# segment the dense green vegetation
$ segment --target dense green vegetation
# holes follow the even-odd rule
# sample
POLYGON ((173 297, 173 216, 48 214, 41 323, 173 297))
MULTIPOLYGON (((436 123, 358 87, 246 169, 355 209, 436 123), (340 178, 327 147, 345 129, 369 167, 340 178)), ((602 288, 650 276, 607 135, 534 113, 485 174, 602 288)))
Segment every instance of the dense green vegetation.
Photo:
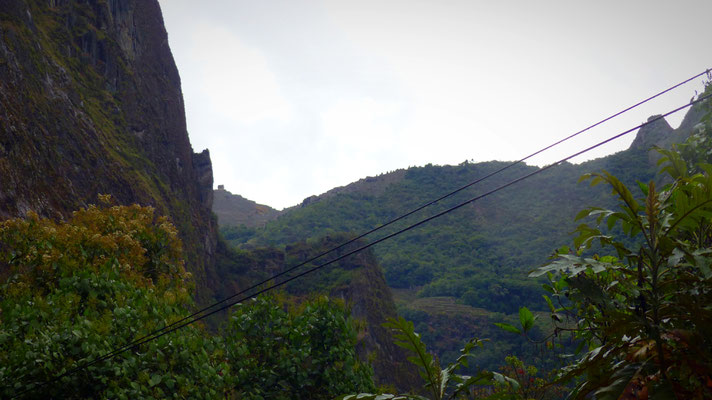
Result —
MULTIPOLYGON (((553 365, 521 340, 512 338, 494 327, 493 322, 511 319, 507 314, 516 314, 522 305, 539 312, 548 310, 541 301, 543 280, 530 279, 526 274, 544 263, 560 244, 566 242, 575 227, 571 222, 580 209, 591 202, 613 206, 615 201, 605 189, 578 183, 579 176, 593 168, 605 168, 621 175, 627 184, 653 178, 655 167, 649 163, 647 151, 630 150, 580 165, 564 164, 375 246, 374 250, 390 287, 397 289, 396 299, 399 313, 414 321, 423 338, 445 363, 455 361, 463 341, 475 334, 493 340, 488 346, 475 354, 472 365, 495 370, 502 362, 502 354, 515 354, 530 363, 553 365), (425 303, 440 304, 441 298, 471 307, 452 312, 452 306, 441 309, 421 305, 425 303)), ((506 165, 501 162, 466 163, 456 166, 425 166, 398 172, 402 179, 393 179, 391 185, 372 190, 367 184, 349 191, 337 193, 291 210, 262 228, 221 227, 222 233, 230 243, 249 249, 265 245, 287 247, 290 243, 330 235, 340 231, 363 232, 506 165)), ((386 228, 373 237, 380 237, 522 175, 535 171, 536 167, 518 165, 435 206, 432 210, 415 215, 386 228)), ((334 281, 348 280, 349 271, 333 271, 328 278, 334 281)))
MULTIPOLYGON (((410 352, 409 361, 417 366, 424 385, 421 391, 422 395, 410 393, 397 395, 391 394, 374 394, 366 393, 343 395, 339 400, 416 400, 475 399, 498 400, 509 399, 513 400, 536 399, 540 400, 561 398, 565 389, 558 385, 549 384, 546 380, 538 376, 537 367, 526 365, 515 356, 505 357, 506 365, 501 368, 501 373, 479 369, 472 375, 461 374, 462 370, 467 368, 473 355, 486 346, 486 342, 477 338, 473 338, 466 342, 454 361, 443 367, 437 357, 428 351, 419 334, 415 332, 413 323, 402 318, 389 320, 385 326, 392 330, 396 344, 410 352)), ((535 317, 523 307, 520 320, 522 324, 531 327, 535 317)))
MULTIPOLYGON (((20 390, 31 389, 82 362, 92 360, 140 336, 186 315, 192 302, 188 275, 183 268, 181 245, 174 227, 164 217, 156 218, 151 208, 132 207, 93 207, 79 211, 66 223, 58 223, 32 215, 25 219, 8 220, 0 225, 0 265, 5 278, 0 289, 0 384, 3 397, 10 397, 20 390)), ((216 398, 225 387, 223 377, 217 373, 225 366, 217 341, 204 335, 198 327, 188 327, 179 335, 159 339, 106 363, 99 363, 28 393, 28 398, 93 398, 150 398, 176 395, 200 398, 216 398)))
MULTIPOLYGON (((390 318, 394 318, 397 314, 391 293, 373 251, 367 250, 343 259, 279 288, 295 302, 312 299, 315 295, 325 295, 331 298, 343 300, 346 308, 363 329, 356 352, 362 360, 368 359, 374 370, 376 383, 387 382, 403 389, 413 387, 417 378, 416 370, 407 363, 405 356, 391 341, 390 335, 381 325, 390 318)), ((218 273, 230 284, 225 286, 231 288, 223 296, 229 296, 259 281, 284 271, 286 266, 297 265, 353 237, 346 234, 335 234, 324 238, 295 243, 282 250, 271 248, 264 248, 223 252, 231 255, 229 260, 217 262, 222 268, 218 273)), ((274 283, 316 267, 319 263, 310 263, 269 283, 274 283)), ((343 249, 340 254, 362 246, 365 242, 357 242, 343 249)))
POLYGON ((326 298, 318 298, 311 302, 301 305, 297 311, 285 310, 284 305, 272 299, 254 299, 250 307, 239 307, 231 317, 225 335, 231 367, 236 377, 235 391, 239 399, 331 399, 337 394, 347 392, 356 388, 363 390, 373 390, 373 372, 369 366, 360 362, 355 354, 356 334, 353 321, 344 317, 345 313, 344 306, 331 302, 326 298))
POLYGON ((343 305, 319 298, 288 310, 286 304, 264 300, 237 306, 223 335, 213 336, 200 326, 193 325, 123 353, 119 356, 56 379, 61 374, 103 355, 150 332, 188 315, 193 306, 191 276, 184 269, 180 242, 175 229, 165 217, 156 217, 150 207, 105 205, 79 210, 67 222, 57 222, 31 214, 25 219, 10 219, 0 225, 0 397, 9 398, 27 390, 23 398, 106 398, 129 399, 154 398, 280 398, 294 398, 293 393, 303 391, 308 398, 327 399, 345 391, 373 390, 372 371, 355 357, 356 328, 343 305))
MULTIPOLYGON (((460 375, 455 373, 461 366, 467 366, 470 355, 485 343, 475 337, 467 342, 456 361, 442 368, 437 358, 427 351, 426 346, 414 330, 413 323, 402 318, 391 320, 384 325, 393 330, 393 335, 397 345, 409 351, 413 355, 408 359, 418 367, 421 378, 425 382, 423 392, 428 394, 428 399, 437 400, 451 399, 467 397, 475 385, 493 385, 498 381, 508 385, 518 386, 516 382, 501 374, 485 371, 481 371, 475 376, 460 375)), ((388 399, 401 400, 413 399, 418 400, 428 400, 424 397, 410 394, 402 395, 361 393, 357 395, 348 395, 341 397, 341 400, 354 400, 358 399, 371 400, 384 400, 388 399)))
POLYGON ((560 369, 549 385, 536 376, 538 370, 509 355, 502 375, 481 370, 475 377, 453 374, 479 340, 470 339, 455 362, 442 369, 415 332, 413 324, 401 319, 391 323, 398 344, 408 349, 414 355, 409 359, 421 368, 427 395, 347 395, 343 399, 454 399, 463 398, 512 399, 544 398, 563 395, 557 384, 569 384, 568 397, 575 399, 642 399, 655 398, 706 399, 712 397, 712 343, 710 337, 712 330, 712 163, 712 114, 708 114, 687 142, 670 150, 659 149, 662 184, 638 182, 635 192, 608 171, 584 175, 595 186, 604 183, 611 190, 617 202, 615 208, 589 207, 578 213, 576 220, 591 220, 577 226, 573 249, 563 246, 551 257, 551 261, 530 274, 534 278, 546 275, 550 282, 544 286, 551 296, 543 296, 555 328, 545 337, 534 331, 537 316, 525 307, 519 309, 517 324, 501 322, 498 326, 551 350, 562 350, 561 337, 568 336, 579 345, 568 365, 560 369), (477 384, 488 386, 484 390, 470 389, 477 384))
POLYGON ((583 224, 578 227, 573 249, 562 248, 552 262, 536 271, 532 275, 548 274, 552 319, 557 322, 555 333, 569 333, 582 343, 580 357, 563 371, 559 381, 581 378, 572 398, 660 398, 699 399, 712 397, 712 343, 710 337, 712 330, 712 270, 709 263, 712 250, 712 127, 708 116, 704 126, 684 145, 674 151, 662 150, 663 173, 668 177, 668 184, 658 188, 654 181, 639 184, 639 190, 633 191, 608 172, 591 174, 592 184, 604 183, 614 191, 619 203, 614 210, 592 206, 582 211, 578 217, 596 216, 596 225, 583 224), (619 225, 625 236, 640 238, 639 245, 632 246, 600 230, 600 226, 619 225), (604 249, 611 249, 612 255, 584 257, 595 241, 604 249))
MULTIPOLYGON (((496 370, 502 365, 505 355, 516 355, 544 370, 548 370, 560 366, 557 360, 529 343, 524 337, 516 337, 494 325, 498 322, 514 323, 518 320, 516 315, 489 312, 485 310, 457 304, 455 299, 450 297, 419 298, 406 304, 399 302, 399 314, 414 323, 416 331, 432 351, 445 363, 453 362, 460 355, 465 335, 477 335, 488 340, 488 344, 470 356, 470 364, 461 367, 463 373, 475 373, 481 369, 496 370)), ((550 330, 545 326, 538 326, 534 328, 537 336, 545 336, 550 330)))
MULTIPOLYGON (((570 221, 587 200, 607 199, 608 193, 576 184, 578 177, 592 167, 604 166, 614 172, 625 172, 626 182, 653 177, 653 168, 649 165, 646 152, 627 151, 607 158, 605 162, 598 161, 575 166, 566 164, 541 174, 377 246, 376 253, 384 269, 389 286, 396 288, 417 288, 421 296, 454 296, 466 304, 498 312, 513 313, 522 303, 537 307, 541 292, 540 285, 526 278, 527 272, 541 264, 566 237, 572 229, 570 221)), ((368 190, 338 194, 290 211, 263 228, 223 227, 222 234, 233 244, 262 244, 281 245, 342 231, 363 232, 464 184, 502 167, 506 163, 491 162, 478 164, 464 163, 458 166, 429 166, 408 169, 403 180, 376 194, 369 194, 368 190)), ((522 165, 512 168, 479 186, 444 201, 426 213, 421 213, 384 230, 383 235, 503 183, 532 171, 536 168, 522 165)))

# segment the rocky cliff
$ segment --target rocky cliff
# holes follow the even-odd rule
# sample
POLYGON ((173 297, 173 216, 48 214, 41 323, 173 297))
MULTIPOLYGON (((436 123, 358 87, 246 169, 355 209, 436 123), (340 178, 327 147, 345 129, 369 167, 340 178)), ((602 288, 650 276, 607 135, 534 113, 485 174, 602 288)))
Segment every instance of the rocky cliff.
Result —
MULTIPOLYGON (((690 108, 686 113, 680 125, 677 129, 673 129, 665 119, 660 119, 640 129, 630 147, 630 150, 639 150, 648 151, 654 147, 669 148, 674 144, 679 143, 683 143, 693 130, 693 127, 701 121, 706 112, 705 104, 701 104, 690 108)), ((655 163, 659 157, 659 153, 650 150, 648 159, 651 163, 655 163)), ((660 117, 659 115, 648 117, 648 122, 660 117)))
MULTIPOLYGON (((208 151, 194 153, 188 137, 179 75, 169 47, 160 9, 157 0, 0 0, 0 219, 24 215, 29 211, 61 220, 75 210, 97 202, 97 194, 111 194, 119 204, 153 205, 159 214, 170 216, 183 240, 187 266, 194 274, 199 303, 228 296, 285 267, 285 255, 281 251, 266 249, 243 253, 234 252, 218 239, 216 221, 211 212, 214 197, 212 167, 208 151)), ((337 295, 352 303, 356 317, 365 319, 369 333, 362 351, 378 354, 376 367, 380 378, 395 373, 397 365, 406 363, 404 356, 393 358, 390 338, 380 326, 386 315, 395 315, 395 308, 379 267, 373 262, 337 295)), ((207 321, 217 326, 220 321, 207 321)))
POLYGON ((0 218, 22 216, 30 209, 44 216, 62 218, 75 209, 96 202, 98 193, 110 194, 121 204, 136 203, 152 205, 162 214, 170 215, 182 235, 188 266, 196 278, 199 300, 211 297, 210 282, 217 281, 211 274, 217 240, 216 225, 211 215, 212 197, 212 169, 208 152, 194 153, 188 138, 179 75, 170 50, 157 0, 2 0, 0 10, 0 188, 0 218))

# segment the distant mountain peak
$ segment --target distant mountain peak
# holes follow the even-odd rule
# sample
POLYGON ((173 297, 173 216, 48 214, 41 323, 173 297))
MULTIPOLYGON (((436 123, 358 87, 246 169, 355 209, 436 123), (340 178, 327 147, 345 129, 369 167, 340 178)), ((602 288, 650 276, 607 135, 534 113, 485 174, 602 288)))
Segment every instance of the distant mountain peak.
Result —
POLYGON ((655 115, 648 118, 647 122, 655 121, 642 127, 638 132, 630 147, 632 149, 637 149, 648 150, 654 146, 659 146, 663 148, 675 131, 664 118, 660 118, 662 115, 655 115))
POLYGON ((224 185, 219 185, 217 190, 213 191, 213 212, 217 215, 220 226, 239 226, 244 225, 248 227, 253 227, 262 226, 267 222, 278 217, 282 212, 279 211, 269 206, 256 203, 237 194, 233 194, 225 189, 224 185))
POLYGON ((629 149, 638 150, 649 150, 655 146, 663 148, 669 148, 675 143, 683 143, 691 133, 694 126, 698 123, 706 112, 705 108, 698 104, 689 109, 678 128, 673 129, 666 120, 659 115, 654 115, 648 118, 648 122, 652 121, 658 118, 658 120, 641 128, 638 132, 629 149))

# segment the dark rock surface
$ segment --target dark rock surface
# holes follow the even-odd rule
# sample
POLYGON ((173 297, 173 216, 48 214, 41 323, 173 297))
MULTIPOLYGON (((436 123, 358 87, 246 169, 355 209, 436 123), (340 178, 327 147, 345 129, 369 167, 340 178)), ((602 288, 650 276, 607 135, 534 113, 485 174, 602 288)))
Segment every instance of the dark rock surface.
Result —
POLYGON ((160 9, 157 0, 3 0, 0 11, 0 218, 22 216, 30 209, 45 217, 62 218, 74 210, 97 202, 97 194, 111 194, 119 204, 137 203, 154 206, 159 213, 169 215, 181 233, 189 268, 196 278, 200 300, 209 298, 217 236, 215 223, 211 216, 212 170, 208 152, 194 154, 187 134, 180 78, 169 47, 160 9))
MULTIPOLYGON (((98 194, 110 194, 119 205, 136 203, 154 206, 159 214, 170 216, 183 241, 187 267, 195 278, 198 302, 204 304, 233 294, 253 284, 255 276, 271 275, 284 268, 284 252, 268 249, 257 249, 248 254, 231 251, 218 237, 216 221, 211 211, 214 199, 212 167, 209 152, 194 153, 187 133, 180 78, 169 47, 158 0, 0 0, 0 219, 24 216, 29 210, 50 218, 63 219, 79 208, 98 202, 98 194)), ((385 319, 372 317, 374 312, 394 315, 395 308, 379 267, 374 264, 367 267, 363 276, 352 284, 353 289, 338 295, 352 301, 358 318, 367 318, 369 329, 381 332, 379 342, 366 341, 366 351, 393 345, 379 324, 385 319)), ((376 367, 382 373, 397 373, 396 366, 407 362, 402 356, 397 363, 376 367)), ((264 205, 267 214, 278 212, 264 205)))

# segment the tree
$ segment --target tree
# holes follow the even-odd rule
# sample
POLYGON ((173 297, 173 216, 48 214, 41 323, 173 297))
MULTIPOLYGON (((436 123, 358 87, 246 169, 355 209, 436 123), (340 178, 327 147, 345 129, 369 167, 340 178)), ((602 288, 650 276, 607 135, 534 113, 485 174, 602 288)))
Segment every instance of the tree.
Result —
POLYGON ((571 397, 584 398, 592 395, 599 399, 664 397, 681 399, 712 398, 712 235, 712 165, 708 163, 710 148, 702 149, 700 145, 712 143, 702 129, 685 145, 669 150, 660 150, 664 186, 660 190, 654 182, 638 185, 642 196, 638 198, 614 176, 604 171, 584 176, 594 184, 606 183, 620 203, 617 211, 594 207, 581 211, 577 218, 592 218, 597 225, 582 224, 577 228, 573 251, 563 247, 552 262, 534 272, 532 276, 549 275, 551 298, 546 297, 559 333, 569 331, 581 344, 582 357, 564 370, 560 380, 581 379, 571 397), (627 239, 609 234, 617 226, 627 239), (594 244, 598 245, 598 254, 590 255, 594 244))
POLYGON ((31 389, 23 398, 177 398, 222 398, 224 383, 222 371, 227 371, 219 341, 207 337, 200 328, 185 327, 179 335, 167 335, 108 360, 53 381, 55 377, 87 361, 93 360, 150 332, 187 315, 192 302, 189 288, 190 274, 184 271, 180 243, 173 225, 164 217, 155 217, 153 208, 137 206, 109 206, 109 197, 102 197, 103 206, 78 210, 67 222, 55 222, 30 213, 26 219, 13 219, 0 223, 0 273, 4 282, 0 287, 0 397, 11 397, 24 390, 31 389))
POLYGON ((372 368, 360 361, 355 354, 356 334, 355 322, 348 317, 348 313, 343 305, 323 296, 304 303, 288 311, 284 302, 276 298, 260 297, 237 307, 231 316, 225 335, 227 355, 231 369, 235 375, 231 383, 238 397, 242 399, 332 399, 340 393, 374 389, 372 368))

